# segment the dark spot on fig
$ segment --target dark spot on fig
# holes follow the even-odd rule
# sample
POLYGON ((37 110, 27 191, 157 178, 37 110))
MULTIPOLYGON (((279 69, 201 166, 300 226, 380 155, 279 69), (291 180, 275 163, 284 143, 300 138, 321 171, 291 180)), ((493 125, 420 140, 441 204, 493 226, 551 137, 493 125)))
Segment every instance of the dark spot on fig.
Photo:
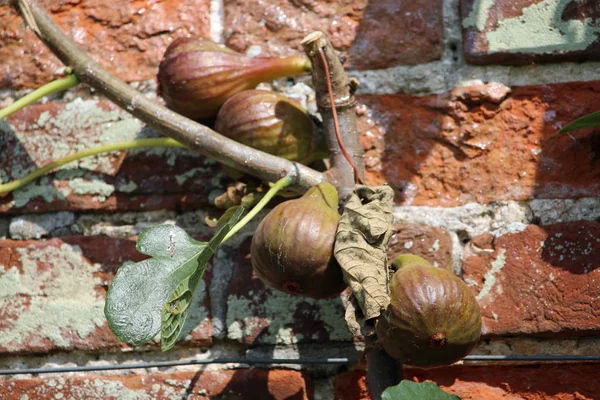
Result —
POLYGON ((429 348, 433 350, 440 349, 444 348, 447 342, 447 338, 445 333, 443 332, 439 332, 441 333, 437 333, 430 337, 429 342, 429 348))
POLYGON ((288 281, 284 282, 283 287, 282 287, 284 291, 289 293, 298 295, 302 293, 302 289, 301 285, 297 282, 291 281, 288 281))

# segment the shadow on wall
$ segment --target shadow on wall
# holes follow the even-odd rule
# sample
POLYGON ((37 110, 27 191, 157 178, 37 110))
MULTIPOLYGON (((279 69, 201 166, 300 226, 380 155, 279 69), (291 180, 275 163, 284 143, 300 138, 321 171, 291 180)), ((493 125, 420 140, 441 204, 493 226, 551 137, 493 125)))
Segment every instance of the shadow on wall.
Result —
MULTIPOLYGON (((191 209, 208 205, 208 191, 222 183, 217 164, 198 154, 185 149, 173 148, 147 148, 89 157, 70 164, 10 194, 0 197, 0 213, 69 211, 78 210, 115 211, 173 209, 191 209)), ((39 167, 79 150, 104 144, 140 138, 160 137, 159 133, 143 125, 108 102, 78 99, 66 105, 54 104, 31 105, 0 124, 0 177, 3 183, 20 178, 39 167)))
POLYGON ((181 399, 185 400, 196 395, 208 396, 212 398, 224 398, 232 400, 254 398, 268 399, 283 398, 293 400, 301 400, 314 397, 314 387, 308 374, 301 372, 302 382, 296 371, 272 370, 267 370, 265 365, 265 369, 242 369, 226 371, 222 371, 224 384, 215 381, 214 372, 205 373, 198 370, 181 399))
POLYGON ((600 141, 599 130, 588 130, 569 135, 557 135, 558 130, 572 120, 595 110, 600 84, 592 82, 516 87, 511 89, 497 83, 459 88, 441 95, 418 97, 402 94, 379 96, 361 96, 360 100, 372 113, 360 121, 363 143, 366 149, 369 180, 373 183, 388 182, 395 191, 397 204, 451 207, 473 202, 482 203, 511 200, 594 197, 600 195, 600 141))

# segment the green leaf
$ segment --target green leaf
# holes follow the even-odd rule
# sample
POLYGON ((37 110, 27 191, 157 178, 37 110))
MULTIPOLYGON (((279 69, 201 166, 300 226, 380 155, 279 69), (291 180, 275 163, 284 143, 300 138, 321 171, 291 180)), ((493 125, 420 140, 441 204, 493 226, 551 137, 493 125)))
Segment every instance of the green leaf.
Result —
POLYGON ((244 207, 239 207, 229 218, 229 219, 219 231, 200 252, 197 257, 198 267, 194 273, 181 281, 164 304, 161 311, 161 347, 162 351, 166 351, 173 347, 182 330, 189 311, 189 307, 193 298, 195 292, 202 277, 208 262, 226 236, 240 218, 244 211, 244 207))
POLYGON ((442 390, 435 384, 431 382, 426 382, 418 383, 408 380, 403 380, 397 385, 386 389, 382 394, 382 400, 460 400, 459 396, 452 395, 442 390))
POLYGON ((566 126, 560 129, 559 133, 565 133, 587 128, 591 128, 595 127, 600 126, 600 112, 595 112, 584 116, 572 122, 566 126))
POLYGON ((187 290, 196 288, 189 285, 200 279, 204 271, 205 265, 225 236, 241 216, 244 209, 240 209, 214 237, 209 243, 199 242, 188 236, 184 230, 175 226, 165 225, 157 226, 146 229, 138 236, 137 247, 138 251, 153 258, 135 263, 126 263, 119 269, 108 290, 105 307, 105 313, 110 328, 120 340, 135 345, 143 344, 155 337, 161 331, 162 311, 165 303, 171 299, 178 288, 181 292, 180 308, 184 306, 184 292, 186 288, 179 288, 183 281, 188 282, 187 290), (191 279, 197 271, 200 275, 191 279))

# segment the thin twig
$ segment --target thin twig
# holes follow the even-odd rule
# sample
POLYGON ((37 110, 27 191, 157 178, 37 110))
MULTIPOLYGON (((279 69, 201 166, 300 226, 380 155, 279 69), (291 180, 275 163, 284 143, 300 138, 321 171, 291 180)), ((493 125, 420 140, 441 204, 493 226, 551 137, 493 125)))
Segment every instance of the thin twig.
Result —
POLYGON ((78 77, 74 75, 70 75, 53 81, 46 84, 21 98, 1 110, 0 111, 0 121, 7 117, 20 110, 28 105, 33 103, 48 95, 61 91, 65 91, 78 85, 79 81, 78 77))
POLYGON ((51 172, 56 169, 61 167, 71 162, 87 157, 104 153, 116 151, 120 151, 138 148, 153 147, 175 147, 186 148, 182 144, 170 138, 151 138, 147 139, 139 139, 128 141, 96 146, 64 157, 54 161, 38 169, 23 177, 0 185, 0 194, 8 193, 18 189, 24 186, 38 178, 51 172))
POLYGON ((224 164, 267 181, 276 181, 285 175, 294 178, 294 185, 305 190, 326 179, 324 175, 301 164, 280 158, 254 149, 229 139, 206 127, 182 116, 166 108, 147 98, 114 76, 79 49, 72 39, 65 35, 36 0, 14 0, 27 24, 66 66, 70 66, 83 83, 87 84, 131 114, 150 126, 181 143, 193 150, 212 158, 224 164))
MULTIPOLYGON (((332 114, 334 125, 334 129, 339 146, 344 156, 348 162, 352 166, 354 173, 354 179, 356 185, 361 182, 358 174, 358 170, 352 159, 348 153, 345 147, 340 133, 339 124, 338 120, 336 107, 332 107, 332 114)), ((322 49, 318 49, 320 56, 323 63, 330 101, 331 104, 336 104, 333 96, 333 91, 329 74, 329 70, 326 58, 322 49)))

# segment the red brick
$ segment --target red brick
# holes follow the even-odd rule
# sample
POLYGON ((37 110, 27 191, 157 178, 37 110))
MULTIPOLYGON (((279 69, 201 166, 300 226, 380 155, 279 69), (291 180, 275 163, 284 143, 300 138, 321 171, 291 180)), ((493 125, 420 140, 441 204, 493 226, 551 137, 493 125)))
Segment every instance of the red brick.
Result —
POLYGON ((483 334, 488 335, 540 335, 556 337, 574 335, 597 335, 600 331, 600 315, 595 312, 600 306, 600 222, 570 222, 541 227, 531 225, 521 232, 504 234, 484 244, 481 240, 476 247, 469 246, 467 256, 463 264, 463 279, 472 286, 480 303, 483 322, 483 334))
POLYGON ((362 143, 370 148, 367 152, 367 174, 369 182, 375 184, 387 182, 396 190, 396 202, 403 204, 438 206, 455 206, 471 202, 485 203, 503 200, 524 200, 536 198, 565 198, 594 197, 600 195, 600 159, 596 157, 600 137, 589 130, 575 132, 573 136, 555 134, 559 128, 581 116, 597 110, 597 100, 600 82, 590 82, 516 87, 508 94, 509 89, 499 84, 479 85, 458 89, 442 95, 417 97, 404 94, 360 96, 360 100, 366 107, 360 118, 360 131, 371 137, 362 143))
POLYGON ((336 400, 369 400, 370 398, 366 384, 366 371, 359 369, 354 369, 336 376, 334 380, 334 391, 336 400))
POLYGON ((501 366, 470 367, 464 366, 449 367, 427 370, 405 369, 404 373, 405 379, 420 381, 430 380, 435 382, 443 389, 458 396, 463 400, 591 400, 596 399, 600 390, 600 382, 596 379, 598 366, 593 364, 561 364, 557 365, 501 366))
POLYGON ((394 227, 397 231, 390 240, 388 251, 388 259, 391 263, 399 254, 413 254, 421 256, 431 263, 435 263, 440 267, 452 271, 452 240, 445 229, 433 227, 421 224, 403 223, 398 223, 394 227))
MULTIPOLYGON (((135 81, 153 79, 156 73, 160 59, 167 46, 174 38, 191 34, 205 37, 209 36, 209 0, 169 0, 157 2, 127 1, 123 0, 109 1, 97 0, 83 1, 57 1, 43 0, 42 3, 62 30, 71 37, 96 60, 126 81, 135 81)), ((0 88, 7 89, 35 88, 59 76, 63 65, 26 26, 23 20, 13 8, 3 1, 0 7, 0 19, 4 22, 0 31, 0 60, 20 60, 15 63, 5 63, 0 71, 0 88)))
POLYGON ((349 341, 353 339, 347 329, 344 317, 345 311, 345 300, 348 294, 344 292, 339 298, 317 300, 293 296, 265 286, 253 273, 249 256, 250 240, 246 240, 238 249, 238 254, 235 265, 235 273, 228 285, 227 318, 228 338, 246 344, 267 344, 322 343, 333 341, 349 341))
MULTIPOLYGON (((105 294, 109 283, 118 267, 128 260, 138 261, 145 257, 135 250, 135 241, 102 237, 66 237, 44 241, 0 241, 0 297, 2 305, 0 309, 0 354, 39 353, 78 350, 94 351, 127 348, 109 330, 103 311, 105 294)), ((209 317, 210 305, 206 294, 200 305, 208 315, 192 332, 191 340, 183 344, 198 346, 210 345, 212 332, 209 317)))
POLYGON ((225 35, 227 45, 239 51, 246 51, 252 46, 260 47, 262 55, 290 55, 304 54, 300 42, 305 35, 315 30, 321 30, 327 34, 335 48, 343 52, 349 58, 348 67, 358 69, 375 69, 392 67, 398 65, 411 65, 431 61, 441 57, 443 50, 443 35, 442 4, 441 0, 421 0, 410 2, 400 2, 389 0, 375 2, 342 0, 337 2, 323 1, 306 1, 294 2, 225 0, 225 35))
POLYGON ((600 17, 600 8, 596 0, 571 1, 567 2, 534 0, 496 0, 487 9, 479 0, 461 0, 461 8, 465 57, 468 62, 476 64, 525 64, 544 61, 587 61, 600 59, 600 40, 597 35, 598 27, 592 22, 600 17))
POLYGON ((24 398, 46 400, 54 400, 60 398, 79 400, 119 400, 128 398, 162 400, 177 398, 183 398, 192 400, 233 398, 240 399, 306 400, 312 398, 314 389, 310 377, 300 371, 238 369, 240 370, 202 371, 117 375, 93 375, 78 377, 56 377, 0 380, 0 392, 5 400, 19 400, 24 398))
MULTIPOLYGON (((592 364, 555 364, 553 365, 507 366, 455 366, 424 370, 409 368, 404 368, 404 378, 418 382, 433 381, 445 391, 458 396, 463 400, 594 400, 600 391, 600 384, 596 378, 598 365, 592 364)), ((365 385, 366 375, 364 370, 354 370, 335 376, 335 400, 370 400, 365 385)))
MULTIPOLYGON (((67 210, 150 210, 200 207, 208 204, 208 195, 219 167, 196 153, 183 149, 154 148, 107 154, 85 158, 50 176, 42 178, 12 194, 0 197, 0 213, 6 213, 67 210), (63 174, 70 174, 72 179, 65 178, 63 174)), ((0 154, 9 155, 0 159, 0 178, 4 181, 20 178, 39 167, 72 153, 100 145, 150 136, 159 137, 156 132, 151 133, 138 121, 108 101, 78 100, 65 104, 32 105, 10 117, 1 130, 0 154)))
POLYGON ((444 49, 443 36, 443 7, 442 0, 418 0, 403 2, 394 0, 368 2, 354 40, 348 52, 349 61, 348 68, 362 70, 387 68, 399 65, 415 65, 430 62, 441 58, 444 49))

